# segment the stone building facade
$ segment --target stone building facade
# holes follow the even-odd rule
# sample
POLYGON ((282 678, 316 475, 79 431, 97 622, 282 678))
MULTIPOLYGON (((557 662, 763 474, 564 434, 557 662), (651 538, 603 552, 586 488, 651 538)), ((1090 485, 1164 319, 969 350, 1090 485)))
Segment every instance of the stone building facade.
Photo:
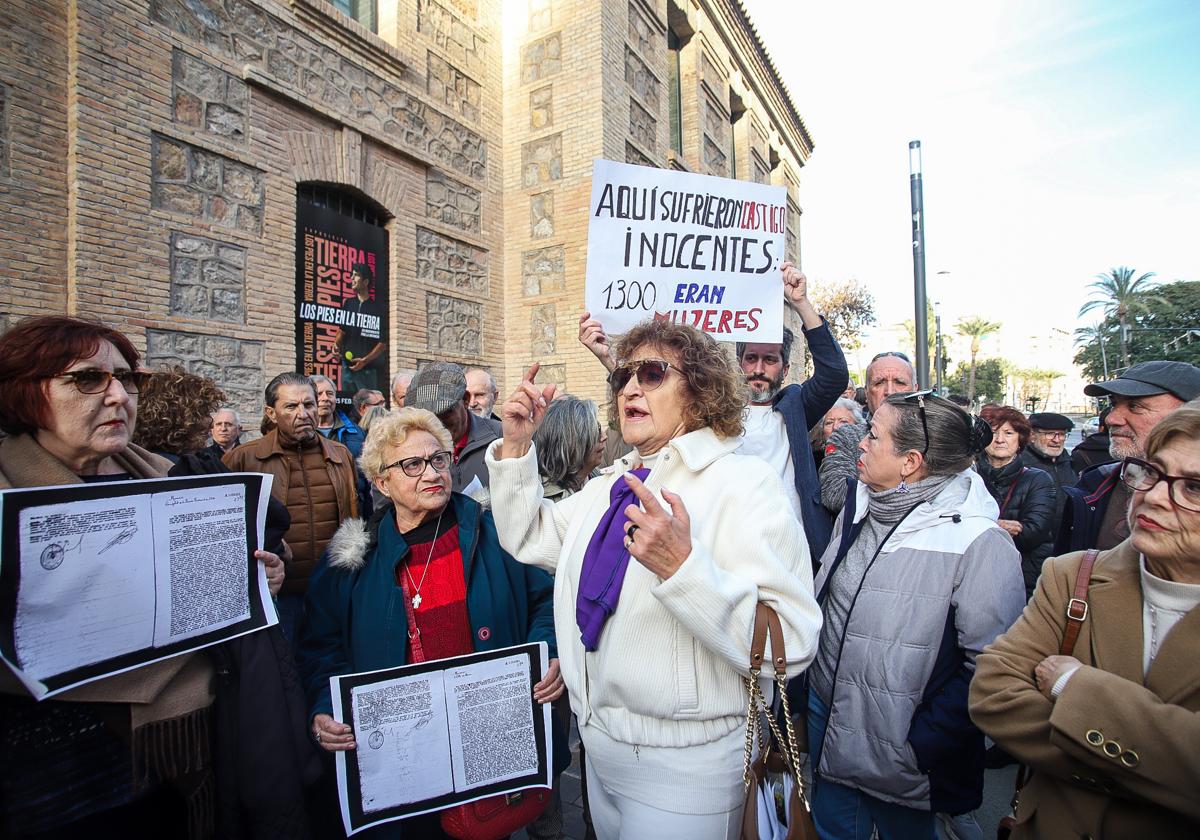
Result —
POLYGON ((99 318, 128 333, 152 365, 177 362, 214 378, 255 418, 267 378, 295 366, 297 190, 314 183, 341 190, 387 219, 391 284, 389 358, 392 370, 446 357, 491 368, 507 390, 533 358, 545 362, 546 376, 582 394, 600 396, 601 376, 574 339, 583 290, 591 160, 603 157, 787 185, 794 212, 789 252, 799 255, 799 173, 813 145, 738 0, 374 0, 365 27, 329 0, 6 0, 0 14, 0 140, 0 328, 27 314, 66 313, 99 318))

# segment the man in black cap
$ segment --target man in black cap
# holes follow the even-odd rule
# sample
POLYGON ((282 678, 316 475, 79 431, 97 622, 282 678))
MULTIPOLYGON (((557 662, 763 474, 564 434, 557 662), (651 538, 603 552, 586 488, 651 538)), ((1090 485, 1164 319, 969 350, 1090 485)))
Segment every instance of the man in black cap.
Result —
POLYGON ((1051 475, 1055 483, 1057 495, 1056 515, 1060 516, 1065 500, 1064 488, 1074 485, 1079 477, 1071 464, 1069 455, 1064 451, 1067 434, 1075 427, 1070 419, 1061 414, 1049 412, 1031 414, 1028 418, 1032 429, 1031 439, 1019 457, 1025 466, 1041 469, 1051 475))
POLYGON ((490 476, 483 458, 488 445, 501 436, 501 426, 499 422, 472 414, 468 407, 471 400, 463 368, 456 364, 444 362, 434 362, 426 365, 420 369, 409 384, 405 398, 405 406, 425 409, 435 414, 446 427, 454 441, 453 460, 451 471, 453 491, 470 493, 488 486, 490 476))
POLYGON ((1200 368, 1184 362, 1150 361, 1132 366, 1117 379, 1088 385, 1083 391, 1089 396, 1109 396, 1111 406, 1107 420, 1110 438, 1110 455, 1119 462, 1094 467, 1084 472, 1075 486, 1067 489, 1068 498, 1055 550, 1056 554, 1093 548, 1110 549, 1129 537, 1127 514, 1130 491, 1119 480, 1120 460, 1129 457, 1145 458, 1145 439, 1159 422, 1186 402, 1200 396, 1200 368))

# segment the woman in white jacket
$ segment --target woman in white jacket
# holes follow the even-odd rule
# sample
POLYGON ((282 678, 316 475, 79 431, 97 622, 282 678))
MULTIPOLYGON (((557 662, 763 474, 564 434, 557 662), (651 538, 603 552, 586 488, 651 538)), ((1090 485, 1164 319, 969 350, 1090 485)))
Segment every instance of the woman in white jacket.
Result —
POLYGON ((744 405, 741 377, 714 339, 689 327, 649 321, 629 330, 616 349, 620 363, 610 376, 613 405, 624 439, 635 449, 580 492, 556 504, 544 499, 531 439, 553 397, 554 386, 535 386, 536 364, 502 408, 503 437, 487 450, 494 513, 504 548, 519 560, 555 573, 555 617, 562 671, 586 748, 591 814, 601 840, 654 837, 734 838, 739 828, 746 698, 740 675, 747 673, 755 607, 761 600, 776 610, 783 624, 790 674, 801 672, 813 656, 822 618, 814 601, 807 545, 776 472, 759 458, 736 455, 744 405))

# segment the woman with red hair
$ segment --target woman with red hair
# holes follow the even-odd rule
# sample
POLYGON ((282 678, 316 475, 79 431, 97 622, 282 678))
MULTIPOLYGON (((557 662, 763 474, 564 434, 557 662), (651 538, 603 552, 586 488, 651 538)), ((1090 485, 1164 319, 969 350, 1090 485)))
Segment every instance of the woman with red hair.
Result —
POLYGON ((1051 551, 1057 523, 1055 519, 1056 490, 1052 477, 1041 469, 1024 466, 1018 457, 1030 439, 1032 427, 1023 413, 1013 407, 988 405, 979 414, 992 428, 994 437, 975 466, 999 507, 998 525, 1009 533, 1020 553, 1027 597, 1031 595, 1039 577, 1042 564, 1051 551))
MULTIPOLYGON (((66 691, 54 700, 34 702, 6 668, 0 671, 0 836, 142 836, 152 825, 166 837, 198 837, 212 833, 213 801, 209 732, 213 731, 213 665, 205 654, 185 654, 66 691)), ((140 355, 126 336, 100 324, 62 315, 24 320, 0 338, 0 427, 7 434, 0 443, 0 489, 159 478, 166 475, 172 463, 132 443, 140 392, 150 374, 138 369, 140 355)), ((273 595, 282 582, 282 563, 275 554, 258 550, 273 595)))

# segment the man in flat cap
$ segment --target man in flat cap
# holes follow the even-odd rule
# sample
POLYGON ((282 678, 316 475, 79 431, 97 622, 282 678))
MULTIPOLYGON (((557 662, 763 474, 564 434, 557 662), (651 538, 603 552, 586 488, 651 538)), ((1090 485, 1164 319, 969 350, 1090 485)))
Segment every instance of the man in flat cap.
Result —
POLYGON ((1041 469, 1051 475, 1055 482, 1057 495, 1057 514, 1060 515, 1066 498, 1064 488, 1073 486, 1078 479, 1078 474, 1072 466, 1069 454, 1065 452, 1066 437, 1075 425, 1070 419, 1061 414, 1049 412, 1028 415, 1032 431, 1029 443, 1018 457, 1026 466, 1041 469))
POLYGON ((1127 457, 1145 458, 1145 441, 1151 430, 1163 419, 1186 402, 1200 396, 1200 368, 1184 362, 1166 361, 1150 361, 1133 365, 1116 379, 1089 385, 1083 391, 1088 396, 1109 396, 1111 406, 1107 420, 1110 438, 1110 453, 1118 462, 1097 466, 1085 471, 1075 486, 1067 489, 1067 502, 1063 511, 1062 525, 1054 550, 1057 554, 1093 548, 1110 549, 1128 537, 1127 509, 1131 493, 1119 479, 1120 461, 1127 457))
POLYGON ((489 418, 474 415, 468 408, 472 396, 468 393, 464 369, 455 363, 435 362, 426 365, 420 369, 409 384, 405 398, 405 406, 430 410, 445 425, 454 442, 452 473, 452 491, 470 494, 489 485, 489 474, 483 458, 488 445, 501 436, 501 424, 489 418))

